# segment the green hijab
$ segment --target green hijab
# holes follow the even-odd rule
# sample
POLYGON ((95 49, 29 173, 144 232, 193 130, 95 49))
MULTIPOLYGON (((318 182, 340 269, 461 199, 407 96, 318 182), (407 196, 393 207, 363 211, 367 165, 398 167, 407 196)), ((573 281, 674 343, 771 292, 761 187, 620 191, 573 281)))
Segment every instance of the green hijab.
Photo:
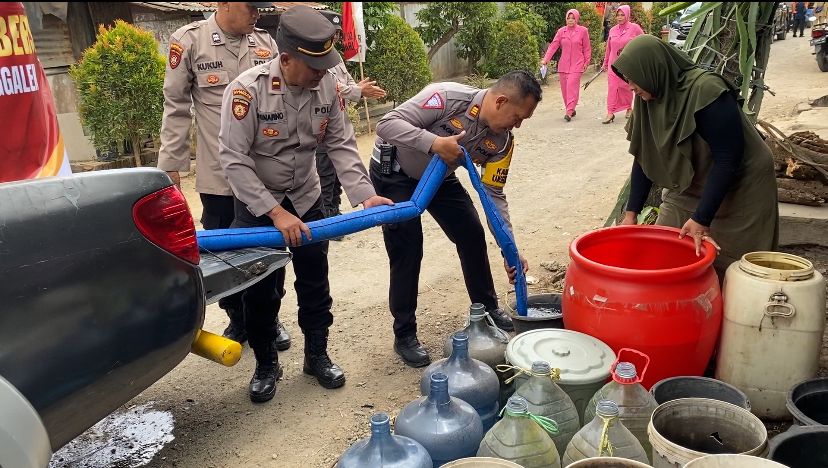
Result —
POLYGON ((695 113, 713 102, 724 92, 738 92, 735 87, 721 76, 697 67, 686 54, 651 35, 641 35, 629 42, 613 65, 614 70, 627 81, 633 82, 654 96, 654 100, 645 101, 636 95, 632 118, 627 124, 627 138, 630 142, 629 151, 639 163, 647 177, 659 186, 682 192, 690 186, 694 175, 691 159, 692 153, 692 136, 696 128, 695 113))

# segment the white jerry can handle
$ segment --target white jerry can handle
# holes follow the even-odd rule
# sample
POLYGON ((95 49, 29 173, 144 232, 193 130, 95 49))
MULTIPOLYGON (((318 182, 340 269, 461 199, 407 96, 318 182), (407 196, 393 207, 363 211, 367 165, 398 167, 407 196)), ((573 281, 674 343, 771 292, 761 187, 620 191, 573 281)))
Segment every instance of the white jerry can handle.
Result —
POLYGON ((783 292, 776 292, 769 298, 769 302, 765 306, 765 315, 769 317, 791 317, 795 314, 796 310, 794 305, 787 302, 788 298, 783 292))

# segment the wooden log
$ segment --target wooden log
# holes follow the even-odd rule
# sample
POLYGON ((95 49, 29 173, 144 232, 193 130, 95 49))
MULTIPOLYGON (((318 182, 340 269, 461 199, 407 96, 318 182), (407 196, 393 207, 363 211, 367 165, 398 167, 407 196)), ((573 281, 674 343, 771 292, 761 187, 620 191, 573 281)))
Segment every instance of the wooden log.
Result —
POLYGON ((781 178, 777 178, 776 182, 778 187, 788 190, 801 191, 811 193, 824 200, 828 200, 828 186, 820 181, 810 181, 781 178))
POLYGON ((785 173, 786 176, 794 179, 803 180, 820 180, 820 174, 816 169, 793 158, 787 158, 787 167, 785 173))
POLYGON ((796 204, 808 206, 822 206, 824 200, 811 193, 801 191, 784 189, 780 187, 778 190, 778 199, 780 202, 796 204))

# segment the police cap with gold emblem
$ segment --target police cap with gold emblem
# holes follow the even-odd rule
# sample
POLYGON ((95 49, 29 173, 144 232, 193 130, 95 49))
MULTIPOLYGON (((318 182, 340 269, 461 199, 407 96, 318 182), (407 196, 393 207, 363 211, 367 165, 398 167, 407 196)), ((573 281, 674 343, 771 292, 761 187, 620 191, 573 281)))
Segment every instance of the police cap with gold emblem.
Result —
POLYGON ((307 6, 298 5, 289 9, 281 15, 279 27, 276 36, 276 43, 280 52, 286 52, 301 59, 310 67, 317 70, 326 70, 334 67, 342 60, 334 47, 334 37, 336 30, 330 21, 317 11, 307 6))

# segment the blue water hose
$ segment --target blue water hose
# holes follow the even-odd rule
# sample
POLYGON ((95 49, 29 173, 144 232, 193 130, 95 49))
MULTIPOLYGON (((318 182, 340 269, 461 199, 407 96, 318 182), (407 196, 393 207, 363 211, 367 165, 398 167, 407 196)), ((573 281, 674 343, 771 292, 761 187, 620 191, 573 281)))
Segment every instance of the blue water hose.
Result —
MULTIPOLYGON (((403 222, 421 215, 433 198, 445 178, 448 168, 439 156, 435 155, 425 170, 410 201, 374 207, 335 216, 321 220, 305 223, 312 233, 312 241, 302 234, 303 244, 318 242, 355 233, 376 226, 403 222)), ((496 239, 508 264, 517 268, 515 287, 518 315, 527 316, 527 287, 514 237, 494 204, 484 190, 480 177, 469 155, 465 150, 465 167, 469 172, 472 183, 480 198, 487 217, 493 229, 496 239)), ((273 226, 265 227, 220 229, 196 232, 199 247, 209 251, 219 251, 253 247, 263 247, 280 248, 286 246, 283 235, 273 226)))

